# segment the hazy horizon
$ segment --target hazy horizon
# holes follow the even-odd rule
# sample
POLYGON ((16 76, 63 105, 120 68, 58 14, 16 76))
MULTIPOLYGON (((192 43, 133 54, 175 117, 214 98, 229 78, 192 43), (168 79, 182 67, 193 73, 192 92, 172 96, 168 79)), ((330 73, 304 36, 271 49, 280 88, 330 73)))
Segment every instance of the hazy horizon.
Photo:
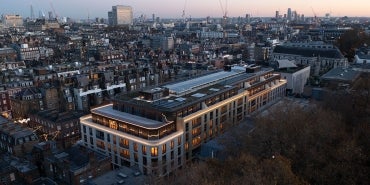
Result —
POLYGON ((14 1, 4 0, 0 0, 0 14, 17 14, 21 15, 25 18, 31 16, 31 4, 33 8, 35 17, 38 17, 40 10, 47 16, 49 11, 53 11, 53 6, 58 17, 69 17, 79 19, 92 19, 96 17, 103 18, 107 18, 107 12, 115 5, 127 5, 133 7, 134 18, 144 15, 150 19, 154 13, 156 17, 167 18, 180 18, 185 10, 185 17, 190 17, 197 18, 210 16, 213 17, 222 17, 223 11, 227 6, 227 15, 230 17, 244 17, 247 13, 254 17, 275 17, 275 11, 279 11, 281 16, 286 14, 288 8, 296 11, 300 14, 304 14, 307 17, 313 17, 315 12, 318 17, 323 17, 326 13, 330 13, 334 17, 341 17, 345 16, 352 17, 370 17, 370 12, 367 5, 370 0, 332 0, 320 1, 316 0, 312 1, 288 0, 260 0, 256 2, 248 2, 244 0, 229 0, 226 7, 226 0, 221 0, 221 5, 219 0, 204 0, 200 1, 192 0, 158 0, 154 1, 146 0, 128 0, 124 1, 116 0, 107 0, 103 1, 99 0, 66 0, 62 1, 52 0, 18 0, 14 1))

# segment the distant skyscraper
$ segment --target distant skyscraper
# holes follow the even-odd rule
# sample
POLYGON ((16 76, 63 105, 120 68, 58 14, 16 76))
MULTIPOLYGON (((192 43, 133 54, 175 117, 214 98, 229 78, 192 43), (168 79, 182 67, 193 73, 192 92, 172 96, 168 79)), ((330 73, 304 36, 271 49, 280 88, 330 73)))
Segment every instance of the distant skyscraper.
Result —
POLYGON ((250 14, 246 14, 246 19, 247 23, 250 23, 250 14))
POLYGON ((299 16, 297 12, 295 11, 293 11, 292 14, 292 18, 294 21, 298 20, 298 16, 299 16))
POLYGON ((114 20, 113 16, 113 12, 111 11, 110 11, 108 13, 108 23, 109 25, 113 25, 113 18, 114 20))
POLYGON ((133 14, 132 7, 128 6, 118 5, 112 7, 112 11, 109 11, 108 14, 109 24, 112 25, 116 26, 117 25, 131 25, 133 22, 133 14))
POLYGON ((279 16, 279 11, 276 11, 275 16, 276 19, 279 19, 280 15, 279 16))
POLYGON ((291 8, 288 8, 287 15, 287 20, 290 21, 292 20, 292 13, 291 8))
POLYGON ((48 13, 48 19, 51 20, 53 19, 53 14, 50 10, 48 13))

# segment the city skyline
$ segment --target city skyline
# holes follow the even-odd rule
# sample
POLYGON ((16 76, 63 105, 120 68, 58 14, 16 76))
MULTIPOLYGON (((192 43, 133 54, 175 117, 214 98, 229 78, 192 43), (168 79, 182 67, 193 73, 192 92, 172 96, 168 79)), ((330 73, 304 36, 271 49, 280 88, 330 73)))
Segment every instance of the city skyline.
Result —
POLYGON ((158 0, 154 2, 145 0, 129 0, 125 1, 113 0, 102 1, 82 0, 74 1, 70 0, 58 1, 54 0, 50 1, 40 0, 20 0, 14 1, 0 0, 0 14, 18 14, 24 17, 30 17, 31 13, 31 4, 34 11, 34 15, 38 18, 39 12, 43 12, 47 16, 49 11, 53 11, 53 7, 58 17, 68 17, 80 19, 95 18, 95 17, 108 18, 107 13, 114 5, 127 5, 133 7, 134 18, 144 15, 150 19, 153 14, 162 18, 180 18, 183 14, 183 10, 185 10, 185 17, 192 17, 194 18, 212 16, 210 17, 222 17, 227 6, 227 16, 232 17, 244 17, 247 13, 255 17, 274 17, 275 11, 279 11, 281 15, 286 14, 288 8, 296 11, 300 14, 304 14, 307 17, 313 17, 315 13, 319 17, 323 17, 327 13, 331 13, 332 16, 337 17, 347 16, 352 17, 370 17, 370 13, 364 5, 368 3, 368 0, 355 0, 351 1, 343 0, 329 0, 325 2, 319 1, 312 2, 291 0, 278 1, 272 0, 263 0, 255 2, 249 2, 242 0, 227 0, 223 0, 219 1, 215 0, 205 0, 201 1, 189 0, 158 0))

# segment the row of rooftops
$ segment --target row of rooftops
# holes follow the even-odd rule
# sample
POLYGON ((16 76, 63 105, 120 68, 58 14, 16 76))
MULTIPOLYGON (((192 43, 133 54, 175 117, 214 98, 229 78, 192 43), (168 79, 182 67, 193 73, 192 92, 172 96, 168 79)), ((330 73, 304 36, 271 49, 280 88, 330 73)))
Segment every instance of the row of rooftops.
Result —
POLYGON ((78 120, 80 117, 84 115, 84 113, 80 111, 74 111, 62 112, 62 114, 59 110, 55 109, 51 109, 49 110, 39 111, 36 115, 43 119, 45 119, 50 121, 53 123, 61 123, 70 121, 74 120, 78 120))
POLYGON ((30 140, 35 139, 33 140, 37 140, 37 138, 35 134, 34 134, 32 130, 26 127, 21 126, 10 121, 2 117, 0 117, 0 133, 12 137, 14 140, 15 141, 19 138, 27 137, 31 136, 30 140))
POLYGON ((318 57, 329 58, 340 59, 344 59, 344 57, 341 53, 338 48, 328 48, 308 47, 299 47, 291 45, 279 45, 275 47, 273 51, 275 53, 279 53, 295 55, 299 55, 305 57, 318 57))

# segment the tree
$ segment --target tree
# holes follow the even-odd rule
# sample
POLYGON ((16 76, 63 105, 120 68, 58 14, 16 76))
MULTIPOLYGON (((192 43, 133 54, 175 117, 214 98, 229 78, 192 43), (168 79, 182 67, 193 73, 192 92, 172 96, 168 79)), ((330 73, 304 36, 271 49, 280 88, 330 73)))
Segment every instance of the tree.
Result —
POLYGON ((339 48, 340 50, 350 61, 354 58, 355 54, 355 49, 356 49, 364 45, 365 44, 370 45, 370 36, 363 31, 363 30, 356 28, 357 29, 352 29, 347 31, 338 39, 336 44, 339 48))
POLYGON ((157 184, 211 184, 215 185, 222 184, 367 184, 370 180, 368 176, 369 169, 369 148, 370 142, 367 137, 370 133, 370 126, 367 121, 362 118, 358 124, 348 124, 337 111, 324 108, 319 105, 308 107, 303 107, 290 103, 283 103, 269 110, 267 115, 257 117, 255 121, 256 126, 253 132, 243 132, 244 128, 234 129, 225 137, 221 137, 223 145, 231 145, 224 148, 229 157, 224 160, 210 159, 191 166, 177 172, 178 176, 170 181, 164 181, 157 184))

